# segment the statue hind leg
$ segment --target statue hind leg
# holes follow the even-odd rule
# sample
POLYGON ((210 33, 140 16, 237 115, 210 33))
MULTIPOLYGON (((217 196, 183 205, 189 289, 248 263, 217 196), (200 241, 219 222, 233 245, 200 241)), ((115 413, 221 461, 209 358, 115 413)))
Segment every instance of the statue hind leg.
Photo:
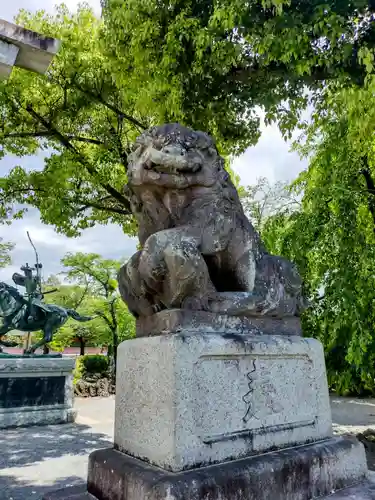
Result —
POLYGON ((2 340, 2 337, 8 333, 11 329, 10 325, 5 321, 4 322, 2 326, 1 324, 0 331, 0 352, 3 352, 3 350, 2 346, 9 347, 14 347, 8 343, 7 342, 2 340))
POLYGON ((0 353, 4 352, 3 351, 3 346, 6 347, 17 347, 17 342, 5 341, 1 338, 4 336, 10 331, 12 330, 12 326, 8 323, 7 324, 6 319, 3 324, 0 328, 0 353))

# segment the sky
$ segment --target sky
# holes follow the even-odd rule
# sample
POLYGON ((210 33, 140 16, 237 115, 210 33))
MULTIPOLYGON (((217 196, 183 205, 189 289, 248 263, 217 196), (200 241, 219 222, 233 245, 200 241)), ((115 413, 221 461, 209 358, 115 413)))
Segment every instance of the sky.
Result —
MULTIPOLYGON (((120 228, 113 226, 99 226, 86 230, 80 238, 67 238, 55 232, 52 226, 42 224, 36 210, 30 209, 26 216, 21 220, 15 222, 10 226, 0 226, 0 237, 7 241, 12 241, 16 245, 12 255, 12 265, 0 271, 0 280, 9 281, 10 276, 24 263, 34 264, 34 253, 26 236, 28 230, 38 250, 40 260, 44 266, 44 277, 59 273, 62 269, 60 262, 61 258, 68 252, 94 252, 102 255, 106 258, 125 259, 135 252, 137 241, 123 234, 120 228)), ((306 165, 295 153, 290 152, 290 144, 284 142, 276 126, 263 127, 262 135, 257 145, 248 149, 244 154, 234 160, 233 168, 239 175, 243 185, 254 184, 259 177, 266 177, 272 182, 293 180, 306 165)), ((32 11, 42 9, 53 11, 55 2, 48 0, 12 0, 12 2, 0 0, 0 18, 11 22, 19 10, 23 8, 32 11)), ((4 175, 12 168, 18 164, 29 168, 41 168, 43 159, 39 157, 16 158, 9 156, 0 161, 0 176, 4 175)), ((99 15, 100 13, 100 0, 86 0, 99 15)), ((71 9, 75 9, 79 1, 75 0, 65 0, 65 4, 71 9)))

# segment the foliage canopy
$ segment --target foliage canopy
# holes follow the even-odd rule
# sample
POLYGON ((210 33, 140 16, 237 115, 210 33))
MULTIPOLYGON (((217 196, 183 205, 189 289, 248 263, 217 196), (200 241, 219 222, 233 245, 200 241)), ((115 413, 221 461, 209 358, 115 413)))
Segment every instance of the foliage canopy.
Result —
POLYGON ((298 121, 298 111, 306 105, 306 88, 318 96, 322 88, 338 85, 363 85, 368 74, 372 74, 375 31, 372 19, 375 7, 372 1, 271 0, 255 1, 176 0, 165 2, 158 0, 103 0, 103 20, 97 19, 86 4, 74 15, 62 4, 54 14, 20 12, 16 22, 26 27, 62 40, 62 47, 45 77, 15 68, 9 81, 0 83, 0 105, 1 121, 0 136, 1 154, 30 155, 44 149, 52 150, 42 170, 17 167, 0 180, 0 216, 12 216, 14 204, 37 207, 43 221, 69 236, 75 236, 87 227, 110 222, 121 225, 126 233, 134 235, 135 225, 129 211, 129 200, 122 190, 126 180, 127 158, 133 139, 146 127, 168 121, 178 121, 194 128, 206 130, 215 136, 222 154, 237 153, 255 143, 259 135, 257 109, 264 108, 268 120, 276 120, 285 134, 289 134, 298 121))
POLYGON ((375 146, 373 130, 375 125, 374 98, 374 87, 370 84, 367 88, 342 90, 338 92, 326 92, 323 99, 317 104, 312 123, 306 129, 297 148, 301 154, 309 157, 309 168, 294 182, 293 191, 303 194, 301 208, 291 214, 278 214, 268 219, 263 230, 263 235, 273 252, 280 253, 296 261, 303 275, 313 306, 304 317, 304 328, 306 336, 316 336, 321 339, 326 349, 329 380, 331 387, 341 393, 362 393, 375 391, 375 344, 373 338, 375 322, 375 275, 374 270, 375 248, 375 146))

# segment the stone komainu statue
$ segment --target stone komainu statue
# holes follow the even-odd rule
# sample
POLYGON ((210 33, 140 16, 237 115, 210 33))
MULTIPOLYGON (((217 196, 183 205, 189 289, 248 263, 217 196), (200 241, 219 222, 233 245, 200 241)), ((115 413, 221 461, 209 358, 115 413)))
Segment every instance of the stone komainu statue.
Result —
POLYGON ((128 183, 127 188, 133 212, 139 225, 139 238, 142 248, 120 269, 119 284, 121 295, 132 313, 137 317, 149 316, 164 309, 191 309, 231 315, 254 317, 267 316, 275 317, 298 316, 305 305, 301 290, 302 284, 295 266, 285 259, 268 254, 258 235, 244 213, 237 191, 224 167, 224 161, 219 155, 212 138, 203 132, 197 132, 177 124, 168 124, 146 131, 136 140, 133 151, 129 158, 128 183))

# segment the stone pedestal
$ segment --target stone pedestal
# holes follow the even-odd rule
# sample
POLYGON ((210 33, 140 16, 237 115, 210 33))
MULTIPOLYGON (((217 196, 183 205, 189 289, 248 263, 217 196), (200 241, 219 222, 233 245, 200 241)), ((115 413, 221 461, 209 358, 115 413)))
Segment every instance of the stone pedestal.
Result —
POLYGON ((121 344, 118 350, 114 449, 100 450, 91 454, 89 461, 88 489, 84 494, 61 492, 45 496, 46 500, 69 499, 130 500, 307 500, 324 496, 364 481, 367 474, 366 460, 363 446, 355 439, 333 438, 323 348, 317 340, 285 335, 259 335, 253 327, 245 334, 244 323, 220 321, 207 331, 196 324, 174 329, 175 333, 129 340, 121 344))
POLYGON ((75 415, 73 407, 73 373, 75 361, 69 358, 49 358, 45 357, 33 358, 4 358, 0 357, 0 429, 23 426, 57 424, 70 422, 74 421, 75 415))
POLYGON ((121 344, 118 351, 118 369, 116 385, 115 449, 170 471, 175 472, 236 459, 284 447, 314 442, 331 436, 331 419, 327 383, 322 346, 317 340, 298 337, 264 336, 202 333, 185 333, 130 340, 121 344))

